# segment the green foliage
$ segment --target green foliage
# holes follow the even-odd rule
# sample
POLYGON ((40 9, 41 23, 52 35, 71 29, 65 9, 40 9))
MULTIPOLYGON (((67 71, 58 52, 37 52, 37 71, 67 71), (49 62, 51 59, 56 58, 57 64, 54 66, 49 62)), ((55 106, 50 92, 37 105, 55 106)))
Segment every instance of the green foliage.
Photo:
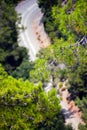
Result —
MULTIPOLYGON (((48 67, 47 67, 50 73, 51 74, 49 75, 54 77, 54 80, 60 78, 60 80, 63 79, 67 79, 68 77, 69 87, 70 85, 69 91, 71 92, 71 96, 74 100, 78 95, 78 99, 79 99, 77 104, 82 111, 83 113, 82 117, 85 121, 87 125, 87 115, 86 117, 87 109, 87 45, 83 46, 79 44, 79 45, 74 44, 69 46, 68 47, 67 43, 65 47, 64 40, 62 45, 56 44, 56 43, 51 46, 50 47, 46 49, 41 51, 39 55, 40 59, 40 61, 42 61, 44 60, 48 67), (61 64, 65 65, 65 67, 63 68, 61 68, 61 64), (50 55, 49 53, 50 51, 50 55)), ((84 130, 85 130, 87 126, 83 126, 84 130)), ((80 129, 82 130, 82 126, 80 126, 80 129)), ((47 69, 46 70, 42 72, 45 73, 47 69)), ((61 42, 62 44, 62 41, 61 42)), ((41 69, 41 66, 40 67, 41 69)), ((38 71, 38 68, 37 69, 38 71)))
POLYGON ((61 82, 60 81, 59 88, 62 88, 63 87, 63 83, 61 82))
POLYGON ((48 95, 44 92, 42 88, 42 84, 40 83, 36 86, 32 83, 26 80, 27 81, 23 81, 22 79, 17 80, 12 77, 7 75, 7 74, 4 70, 0 64, 0 67, 0 89, 0 129, 2 130, 6 129, 5 130, 13 129, 11 130, 28 130, 49 129, 49 130, 53 128, 56 130, 62 130, 63 127, 66 130, 66 127, 64 126, 61 114, 61 108, 59 104, 59 100, 56 96, 56 92, 54 89, 48 93, 48 95))
MULTIPOLYGON (((87 66, 87 45, 85 45, 85 46, 73 44, 80 40, 82 37, 87 35, 87 25, 86 27, 87 21, 87 12, 86 10, 87 4, 86 0, 77 0, 79 1, 74 0, 62 1, 61 0, 53 2, 54 1, 44 0, 46 1, 40 0, 38 0, 41 8, 44 13, 44 22, 45 28, 49 35, 53 44, 48 48, 44 50, 42 50, 38 56, 39 56, 40 60, 42 60, 44 59, 48 67, 47 71, 51 72, 50 73, 50 76, 52 76, 54 80, 58 78, 62 79, 66 79, 68 78, 70 88, 69 90, 71 93, 72 98, 76 98, 78 95, 78 105, 82 111, 83 113, 83 118, 87 124, 86 114, 87 112, 87 66), (66 66, 62 68, 61 66, 62 64, 66 66)), ((85 126, 80 125, 78 129, 85 130, 87 129, 87 125, 85 126)), ((44 73, 46 73, 46 70, 44 70, 44 73)), ((87 44, 87 40, 86 39, 86 44, 87 44)))
POLYGON ((69 75, 69 81, 71 85, 71 91, 77 95, 82 99, 82 97, 86 95, 87 93, 87 88, 86 90, 87 86, 87 52, 86 48, 81 47, 80 49, 79 47, 79 50, 77 54, 77 57, 76 64, 74 64, 74 65, 71 69, 69 75))
MULTIPOLYGON (((22 74, 19 74, 19 73, 24 70, 20 70, 23 69, 23 64, 25 64, 25 58, 28 62, 29 57, 27 53, 27 50, 23 47, 19 47, 17 43, 18 34, 17 29, 18 28, 16 24, 17 21, 19 21, 19 17, 18 17, 13 4, 11 4, 9 3, 13 1, 6 1, 6 2, 3 0, 1 1, 0 2, 0 62, 4 67, 6 71, 10 74, 17 73, 14 75, 18 77, 16 78, 20 78, 21 76, 25 79, 28 78, 29 74, 29 69, 26 67, 27 70, 24 73, 27 73, 27 77, 25 74, 24 77, 22 72, 22 74), (19 71, 15 71, 17 70, 19 69, 19 71)), ((29 67, 32 64, 28 63, 27 63, 29 67)))
POLYGON ((29 60, 25 60, 24 58, 24 60, 21 64, 21 65, 16 68, 17 69, 13 71, 11 75, 16 78, 18 79, 19 78, 23 78, 25 80, 30 78, 30 72, 33 68, 33 63, 28 61, 29 60))
MULTIPOLYGON (((52 41, 53 45, 52 45, 46 49, 41 50, 38 55, 39 58, 36 60, 34 66, 30 63, 28 61, 27 51, 22 47, 18 47, 17 42, 17 35, 18 37, 17 30, 16 21, 19 20, 14 8, 13 4, 18 1, 11 0, 13 1, 3 0, 0 3, 0 62, 4 67, 7 72, 17 78, 23 78, 24 80, 29 78, 32 82, 36 83, 40 81, 43 82, 35 86, 34 84, 26 80, 25 82, 21 79, 16 80, 16 79, 8 75, 4 70, 0 64, 0 129, 2 130, 6 129, 7 130, 11 129, 14 130, 40 130, 73 130, 70 126, 65 127, 62 118, 61 113, 61 109, 59 104, 59 100, 57 99, 55 90, 54 89, 47 94, 43 91, 42 86, 45 82, 49 82, 52 77, 53 86, 56 86, 54 81, 60 79, 60 80, 68 78, 71 93, 74 97, 78 96, 76 102, 81 110, 83 111, 83 118, 87 125, 87 116, 85 116, 87 112, 87 53, 87 47, 80 46, 74 45, 69 45, 70 43, 74 43, 83 36, 87 35, 86 18, 86 0, 71 1, 70 0, 65 4, 60 0, 53 1, 47 0, 38 0, 41 8, 44 13, 44 23, 47 31, 52 41)), ((86 130, 86 126, 82 127, 80 124, 79 129, 82 130, 86 130)))
POLYGON ((40 81, 44 82, 45 81, 49 81, 50 77, 50 71, 46 71, 48 70, 48 65, 45 59, 38 59, 38 61, 37 59, 33 70, 31 70, 30 75, 30 77, 31 81, 36 82, 40 81))
POLYGON ((0 65, 0 80, 5 79, 3 78, 7 78, 7 74, 2 67, 1 63, 0 65))
POLYGON ((58 6, 54 6, 52 10, 52 15, 54 19, 55 19, 53 24, 55 24, 60 32, 67 37, 70 42, 73 42, 75 39, 77 34, 77 38, 78 36, 80 37, 87 34, 86 21, 86 8, 87 4, 86 0, 82 0, 84 1, 80 0, 78 1, 73 4, 74 3, 70 0, 69 0, 67 4, 63 7, 61 9, 61 7, 59 8, 58 6))
POLYGON ((80 101, 79 97, 76 98, 76 103, 82 111, 83 113, 82 117, 86 124, 87 124, 87 97, 83 97, 80 101))
POLYGON ((68 43, 72 43, 76 41, 79 38, 77 37, 81 38, 81 36, 87 35, 86 18, 87 20, 86 10, 87 4, 86 0, 80 0, 76 1, 68 0, 64 5, 64 0, 63 2, 60 0, 55 1, 51 1, 51 2, 48 0, 42 1, 44 0, 38 0, 39 2, 40 7, 41 7, 43 12, 44 12, 45 17, 44 20, 45 28, 49 35, 51 39, 51 40, 53 44, 56 38, 61 39, 62 37, 65 41, 68 40, 68 43))
MULTIPOLYGON (((51 1, 49 0, 38 0, 39 5, 42 9, 43 12, 46 13, 46 8, 47 10, 48 11, 50 11, 53 5, 57 4, 58 2, 58 0, 54 0, 56 1, 52 0, 51 1), (49 8, 48 9, 48 7, 49 7, 49 8)), ((47 12, 47 13, 48 13, 48 12, 47 12)))
POLYGON ((21 0, 9 0, 11 1, 7 0, 3 0, 8 4, 16 4, 21 0))
POLYGON ((79 126, 79 130, 87 130, 87 125, 84 126, 80 124, 79 126))
POLYGON ((81 101, 79 98, 76 98, 76 104, 78 105, 82 112, 82 117, 85 122, 85 125, 84 126, 80 124, 79 126, 79 130, 87 130, 87 97, 83 97, 81 101))

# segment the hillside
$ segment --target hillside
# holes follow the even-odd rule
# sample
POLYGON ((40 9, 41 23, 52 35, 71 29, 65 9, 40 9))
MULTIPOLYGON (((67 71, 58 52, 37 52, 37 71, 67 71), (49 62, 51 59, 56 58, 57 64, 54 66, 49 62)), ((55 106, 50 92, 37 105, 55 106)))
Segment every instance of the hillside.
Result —
POLYGON ((87 12, 86 7, 87 9, 87 4, 86 0, 77 0, 79 1, 73 0, 38 0, 39 6, 44 14, 42 19, 46 32, 51 40, 51 45, 45 49, 41 49, 37 55, 37 59, 33 62, 29 60, 28 53, 27 49, 23 47, 18 47, 18 30, 23 30, 23 28, 19 28, 15 22, 20 22, 21 18, 15 11, 15 7, 18 3, 18 1, 12 0, 1 0, 0 3, 0 130, 74 130, 70 125, 65 125, 65 121, 61 105, 61 101, 67 100, 68 105, 73 99, 75 106, 78 106, 81 117, 84 122, 84 125, 80 124, 79 123, 78 130, 87 130, 87 12), (69 92, 69 96, 65 99, 61 94, 60 90, 63 90, 62 94, 64 94, 64 89, 69 92), (47 93, 43 90, 51 83, 52 90, 47 93), (66 88, 64 88, 64 83, 66 88))

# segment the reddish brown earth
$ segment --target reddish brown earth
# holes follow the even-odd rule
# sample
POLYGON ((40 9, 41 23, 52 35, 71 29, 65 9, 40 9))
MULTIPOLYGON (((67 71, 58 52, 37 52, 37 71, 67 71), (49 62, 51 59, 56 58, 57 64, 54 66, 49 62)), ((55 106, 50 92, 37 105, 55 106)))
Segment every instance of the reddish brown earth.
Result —
POLYGON ((49 46, 50 44, 50 39, 44 29, 44 27, 43 23, 40 23, 39 17, 38 19, 34 19, 32 23, 33 33, 34 31, 35 36, 39 42, 41 46, 41 48, 45 48, 49 46))
POLYGON ((78 107, 79 106, 76 106, 74 101, 73 100, 69 101, 67 99, 68 96, 69 98, 70 94, 66 88, 65 84, 64 82, 63 86, 60 91, 62 99, 61 104, 63 112, 65 119, 65 124, 68 125, 66 124, 71 124, 74 129, 77 130, 78 130, 78 126, 80 123, 84 125, 85 125, 84 121, 82 119, 82 113, 78 107))

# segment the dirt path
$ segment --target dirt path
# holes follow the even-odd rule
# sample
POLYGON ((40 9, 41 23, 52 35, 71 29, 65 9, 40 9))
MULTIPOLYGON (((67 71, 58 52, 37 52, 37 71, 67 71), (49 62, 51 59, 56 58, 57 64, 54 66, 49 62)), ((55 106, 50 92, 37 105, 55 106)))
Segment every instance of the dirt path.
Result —
MULTIPOLYGON (((41 20, 43 19, 39 19, 39 15, 38 17, 38 18, 33 20, 32 24, 32 28, 35 35, 35 36, 40 44, 41 48, 45 48, 49 46, 50 44, 50 39, 44 29, 44 26, 42 21, 41 20)), ((40 15, 43 15, 41 14, 43 13, 39 14, 40 15)))
POLYGON ((75 104, 73 100, 69 102, 67 99, 68 96, 70 95, 68 91, 65 86, 65 82, 63 85, 63 86, 60 91, 62 99, 61 103, 62 109, 63 115, 64 113, 65 121, 66 126, 67 124, 71 124, 74 129, 74 130, 78 130, 78 126, 80 123, 84 125, 84 123, 81 117, 82 117, 82 114, 79 110, 79 109, 75 104))
POLYGON ((37 57, 36 56, 40 49, 43 48, 44 48, 50 45, 50 41, 47 34, 46 33, 44 29, 44 26, 42 20, 42 15, 41 10, 38 6, 37 0, 25 0, 21 2, 16 6, 16 8, 15 9, 18 14, 21 14, 21 19, 20 24, 18 21, 17 25, 18 27, 22 27, 26 29, 22 30, 19 29, 18 32, 18 45, 27 48, 29 56, 29 60, 33 61, 36 60, 37 57))

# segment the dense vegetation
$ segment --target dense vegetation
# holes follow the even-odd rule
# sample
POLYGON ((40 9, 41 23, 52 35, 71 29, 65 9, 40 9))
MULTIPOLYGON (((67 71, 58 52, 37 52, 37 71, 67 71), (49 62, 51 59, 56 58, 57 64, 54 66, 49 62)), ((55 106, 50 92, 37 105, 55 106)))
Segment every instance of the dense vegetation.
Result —
POLYGON ((17 130, 48 130, 52 129, 57 130, 72 130, 70 126, 65 127, 63 123, 63 120, 61 114, 61 108, 59 104, 59 100, 56 96, 56 91, 53 89, 50 93, 49 91, 48 95, 45 93, 42 87, 42 84, 40 83, 37 85, 36 86, 32 83, 28 81, 29 80, 24 81, 21 79, 17 80, 7 74, 4 70, 0 64, 0 130, 10 130, 8 129, 17 130))
POLYGON ((8 4, 13 4, 13 5, 18 3, 18 2, 22 0, 3 0, 8 4))
POLYGON ((27 60, 28 62, 29 57, 28 59, 27 50, 23 47, 19 47, 17 41, 18 36, 17 29, 18 28, 16 24, 17 19, 19 22, 20 18, 17 15, 16 11, 15 10, 14 3, 10 1, 10 4, 9 1, 7 1, 1 0, 0 3, 0 64, 1 62, 7 72, 12 75, 19 78, 21 74, 21 77, 25 79, 29 77, 29 71, 31 67, 30 66, 31 63, 27 62, 24 62, 27 60), (25 72, 20 74, 19 75, 19 71, 23 70, 23 69, 25 65, 27 69, 28 66, 28 68, 27 71, 26 70, 24 70, 25 72), (28 71, 27 77, 25 73, 28 71))
MULTIPOLYGON (((38 0, 41 8, 44 13, 44 23, 46 30, 48 33, 51 39, 53 45, 46 49, 41 51, 38 56, 40 57, 40 65, 44 60, 44 65, 45 67, 43 76, 45 75, 46 79, 44 79, 44 77, 42 77, 46 83, 47 78, 49 80, 52 75, 53 79, 53 83, 54 87, 56 85, 54 84, 58 82, 58 79, 63 80, 68 79, 69 83, 70 84, 66 87, 69 87, 69 91, 71 92, 71 99, 74 99, 76 103, 82 111, 83 113, 83 118, 87 124, 87 120, 86 116, 87 110, 87 19, 86 10, 87 4, 86 0, 77 0, 79 1, 73 0, 66 1, 56 0, 57 1, 51 3, 49 0, 38 0), (49 6, 51 8, 48 8, 48 4, 49 6), (56 81, 57 78, 57 82, 56 81)), ((37 72, 41 74, 41 66, 38 72, 38 61, 36 61, 35 69, 36 73, 34 74, 33 70, 31 72, 31 79, 35 80, 32 77, 36 76, 37 72)), ((83 128, 80 124, 79 129, 83 130, 87 130, 87 125, 85 126, 83 128)), ((39 80, 38 77, 37 80, 39 80)))
MULTIPOLYGON (((40 52, 39 56, 45 59, 48 64, 49 68, 51 68, 51 75, 55 78, 53 79, 59 78, 60 80, 63 79, 68 79, 69 83, 69 90, 71 93, 71 99, 75 99, 76 103, 82 111, 83 113, 83 118, 87 124, 87 115, 86 117, 87 109, 87 36, 87 19, 86 10, 87 4, 86 0, 79 0, 77 1, 73 0, 65 1, 57 0, 58 4, 52 3, 49 2, 49 0, 45 0, 45 2, 42 0, 38 0, 39 2, 40 7, 42 7, 42 11, 44 12, 44 23, 46 30, 48 33, 50 37, 53 44, 49 49, 45 50, 40 52), (59 69, 58 64, 61 64, 62 62, 65 66, 64 70, 60 68, 59 69), (82 37, 85 37, 85 40, 82 40, 80 43, 80 39, 82 39, 82 37), (50 8, 48 9, 47 7, 49 3, 50 8), (75 45, 73 44, 76 43, 75 45)), ((87 125, 85 126, 81 126, 80 124, 79 129, 84 130, 86 130, 87 129, 87 125)), ((31 72, 31 76, 32 78, 32 74, 31 72)), ((47 73, 46 71, 45 74, 47 73)))
POLYGON ((0 130, 30 130, 53 130, 51 129, 58 130, 63 130, 61 129, 67 130, 71 130, 73 129, 69 126, 65 126, 61 111, 60 102, 58 98, 56 96, 56 91, 53 89, 50 93, 49 91, 48 96, 44 91, 42 87, 42 83, 38 83, 36 86, 32 83, 27 80, 29 77, 29 72, 33 67, 33 63, 29 62, 29 60, 26 49, 22 47, 19 47, 17 41, 18 37, 16 21, 19 21, 20 19, 16 14, 14 5, 18 2, 14 0, 13 1, 5 0, 1 0, 0 3, 0 63, 3 65, 0 65, 0 130), (11 77, 14 76, 15 78, 11 77), (26 80, 27 81, 22 81, 25 80, 26 80))
POLYGON ((87 34, 86 21, 86 8, 87 4, 86 0, 77 0, 79 1, 73 0, 66 1, 64 0, 65 1, 57 0, 53 1, 55 2, 50 2, 50 0, 38 0, 40 3, 40 7, 42 7, 42 11, 46 14, 45 17, 44 21, 46 29, 46 30, 49 34, 50 38, 54 43, 57 38, 59 39, 63 38, 66 42, 67 39, 68 43, 72 43, 76 41, 77 40, 82 37, 82 36, 87 34), (47 7, 49 6, 50 8, 47 7))
POLYGON ((87 72, 87 26, 86 28, 87 23, 86 18, 87 20, 86 11, 87 4, 86 0, 71 0, 65 1, 67 0, 38 0, 39 5, 44 13, 44 19, 43 17, 45 28, 51 39, 52 43, 50 47, 41 50, 37 56, 38 58, 34 63, 30 62, 27 53, 26 49, 18 46, 17 39, 18 37, 16 21, 20 20, 15 11, 15 4, 17 4, 18 0, 1 0, 0 3, 0 63, 3 65, 0 65, 0 130, 30 130, 73 130, 69 125, 65 127, 63 118, 61 112, 61 108, 59 104, 60 102, 56 96, 56 92, 54 89, 47 94, 43 91, 43 87, 52 79, 53 85, 55 87, 59 81, 63 81, 68 79, 68 87, 71 94, 70 98, 75 100, 76 103, 79 107, 83 113, 82 117, 86 124, 86 126, 79 125, 79 130, 87 130, 87 72), (79 40, 83 38, 82 42, 79 40), (29 81, 25 79, 31 80, 29 81))

